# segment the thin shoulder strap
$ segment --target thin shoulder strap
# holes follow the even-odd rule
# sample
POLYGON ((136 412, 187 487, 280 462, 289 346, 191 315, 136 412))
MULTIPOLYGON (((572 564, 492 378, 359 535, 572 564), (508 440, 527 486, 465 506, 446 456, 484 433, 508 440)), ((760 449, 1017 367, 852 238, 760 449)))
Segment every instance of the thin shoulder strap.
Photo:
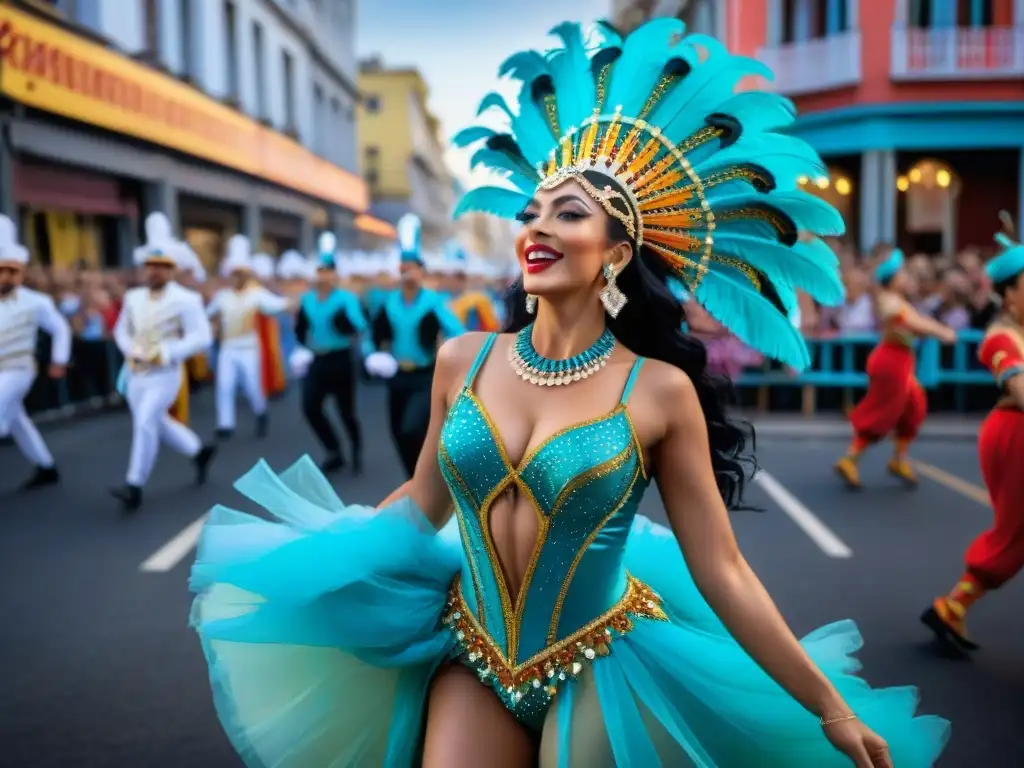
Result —
POLYGON ((626 405, 635 384, 637 376, 645 358, 641 357, 637 357, 632 367, 624 387, 620 401, 620 405, 626 405))
POLYGON ((476 376, 487 357, 497 337, 497 333, 490 333, 482 345, 467 375, 466 380, 464 385, 467 389, 472 387, 476 376))

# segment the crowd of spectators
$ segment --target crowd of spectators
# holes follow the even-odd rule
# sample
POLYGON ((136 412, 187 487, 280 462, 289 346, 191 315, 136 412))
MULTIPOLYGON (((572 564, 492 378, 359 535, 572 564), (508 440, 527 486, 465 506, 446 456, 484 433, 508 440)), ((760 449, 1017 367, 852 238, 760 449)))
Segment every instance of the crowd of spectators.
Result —
MULTIPOLYGON (((136 270, 97 271, 85 267, 56 269, 33 265, 27 269, 26 284, 51 296, 74 330, 74 364, 64 396, 74 402, 108 395, 113 389, 117 362, 109 342, 125 291, 137 282, 136 270)), ((991 298, 991 284, 982 268, 987 253, 975 248, 967 248, 950 257, 908 253, 907 268, 913 283, 912 300, 919 310, 958 330, 986 327, 998 309, 991 298)), ((890 251, 882 245, 865 254, 838 238, 830 243, 838 256, 846 289, 846 303, 840 307, 819 307, 802 295, 798 323, 802 333, 809 338, 832 336, 874 334, 878 329, 872 297, 872 267, 890 251)), ((715 372, 735 378, 746 368, 760 366, 762 357, 734 338, 696 305, 687 304, 687 317, 691 332, 703 339, 708 349, 709 364, 715 372)), ((56 396, 43 385, 34 396, 36 409, 56 396)), ((216 279, 191 286, 209 295, 220 285, 216 279)))

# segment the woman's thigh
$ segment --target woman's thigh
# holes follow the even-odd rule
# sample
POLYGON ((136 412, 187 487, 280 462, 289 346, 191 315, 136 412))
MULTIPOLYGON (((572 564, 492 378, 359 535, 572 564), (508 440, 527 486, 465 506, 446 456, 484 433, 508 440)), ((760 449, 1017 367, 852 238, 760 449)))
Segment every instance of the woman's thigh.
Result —
POLYGON ((459 664, 449 664, 440 670, 432 683, 429 694, 422 768, 530 768, 536 764, 537 744, 534 736, 507 711, 495 693, 481 683, 475 674, 459 664))

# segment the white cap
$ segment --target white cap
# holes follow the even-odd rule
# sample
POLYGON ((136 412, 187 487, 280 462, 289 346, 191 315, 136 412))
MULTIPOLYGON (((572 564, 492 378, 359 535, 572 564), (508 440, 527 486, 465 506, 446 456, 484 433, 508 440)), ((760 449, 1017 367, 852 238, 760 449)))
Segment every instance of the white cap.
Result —
POLYGON ((177 267, 181 266, 183 258, 187 258, 181 248, 179 243, 174 239, 169 218, 163 212, 154 212, 147 216, 144 226, 146 237, 146 242, 134 250, 133 261, 138 267, 148 263, 161 263, 177 267))
POLYGON ((318 254, 334 254, 337 248, 337 237, 331 232, 325 231, 318 237, 318 254))
POLYGON ((275 272, 275 263, 273 258, 264 252, 253 255, 251 260, 252 270, 259 281, 267 281, 273 279, 275 272))
POLYGON ((308 275, 308 260, 300 253, 293 249, 284 252, 278 261, 276 267, 277 276, 283 280, 307 279, 308 275))
POLYGON ((226 254, 221 264, 220 270, 222 277, 227 277, 236 271, 243 270, 252 271, 254 268, 249 239, 241 234, 236 234, 230 238, 227 245, 226 254))
POLYGON ((0 264, 15 264, 20 266, 27 265, 29 258, 28 250, 18 242, 17 226, 11 218, 5 215, 0 215, 0 264))

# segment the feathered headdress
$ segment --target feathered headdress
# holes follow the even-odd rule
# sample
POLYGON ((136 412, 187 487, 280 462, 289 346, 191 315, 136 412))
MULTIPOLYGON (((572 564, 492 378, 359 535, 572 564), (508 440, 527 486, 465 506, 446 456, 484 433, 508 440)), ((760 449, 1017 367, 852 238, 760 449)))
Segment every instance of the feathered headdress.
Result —
POLYGON ((718 41, 703 35, 684 37, 685 23, 664 17, 645 24, 625 39, 602 23, 603 40, 588 50, 579 24, 564 23, 553 29, 564 45, 550 53, 520 52, 507 59, 499 72, 522 82, 515 111, 495 92, 484 98, 479 113, 494 107, 505 113, 511 125, 506 133, 475 125, 460 132, 452 140, 459 148, 483 142, 470 161, 499 173, 510 186, 469 190, 457 206, 456 216, 473 210, 511 218, 520 213, 538 187, 550 189, 572 179, 611 215, 621 222, 634 241, 660 256, 708 312, 751 346, 798 369, 810 362, 801 336, 787 318, 800 288, 825 305, 842 304, 844 294, 835 254, 821 240, 798 241, 798 232, 832 236, 844 232, 843 219, 831 205, 799 188, 798 178, 821 176, 825 171, 819 157, 803 140, 775 132, 794 121, 794 106, 786 99, 763 91, 734 92, 740 80, 750 75, 772 76, 758 61, 730 55, 718 41), (609 184, 593 184, 582 174, 593 170, 609 179, 609 184))
POLYGON ((1015 228, 1013 220, 1009 213, 1002 210, 999 215, 1003 231, 996 234, 994 239, 1004 250, 986 264, 986 272, 994 284, 1002 283, 1012 279, 1024 271, 1024 245, 1017 241, 1015 228))
POLYGON ((317 259, 317 269, 322 270, 336 270, 336 262, 337 238, 332 232, 326 231, 319 236, 317 246, 318 250, 317 259))
POLYGON ((905 263, 905 257, 903 251, 899 249, 894 249, 885 260, 881 262, 876 266, 874 271, 875 277, 879 282, 885 283, 897 274, 903 267, 905 263))
POLYGON ((422 226, 420 218, 414 214, 409 213, 402 216, 397 223, 397 232, 402 262, 423 263, 421 251, 421 232, 422 226))
POLYGON ((169 217, 161 212, 152 212, 145 218, 144 227, 146 242, 134 250, 133 259, 136 265, 141 266, 145 264, 161 264, 178 267, 182 257, 182 253, 173 235, 171 223, 169 217))
POLYGON ((18 235, 17 226, 11 218, 5 215, 0 215, 0 263, 21 267, 27 264, 29 260, 28 250, 18 242, 18 235))

